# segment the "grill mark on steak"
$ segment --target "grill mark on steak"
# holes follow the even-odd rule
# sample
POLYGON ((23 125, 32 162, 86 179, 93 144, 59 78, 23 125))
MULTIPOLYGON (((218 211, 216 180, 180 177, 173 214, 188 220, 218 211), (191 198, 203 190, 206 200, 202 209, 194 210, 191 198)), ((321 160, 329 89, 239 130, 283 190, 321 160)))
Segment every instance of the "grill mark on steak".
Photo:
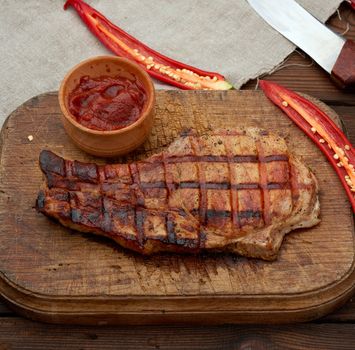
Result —
MULTIPOLYGON (((217 210, 207 209, 206 212, 206 216, 208 219, 222 217, 226 218, 230 218, 231 216, 231 211, 225 210, 217 210)), ((240 219, 247 218, 259 218, 262 216, 262 212, 259 210, 246 210, 244 211, 239 211, 237 215, 240 219)), ((173 224, 171 227, 171 222, 169 219, 169 227, 168 231, 169 231, 168 237, 170 235, 175 235, 175 229, 173 224)), ((145 209, 140 209, 143 214, 142 215, 143 219, 146 216, 145 212, 149 212, 149 210, 145 209)), ((184 217, 188 217, 187 216, 186 212, 182 211, 181 210, 178 214, 184 217)), ((164 218, 168 215, 165 213, 156 213, 154 214, 160 216, 164 218)), ((197 210, 192 212, 192 214, 196 216, 200 214, 197 210)), ((175 240, 169 240, 170 243, 175 240)))
POLYGON ((296 175, 294 166, 290 163, 289 164, 289 180, 291 191, 292 211, 295 206, 295 204, 298 199, 300 194, 300 190, 304 187, 297 182, 297 177, 296 175))
POLYGON ((202 184, 200 185, 204 187, 204 189, 212 189, 221 190, 225 189, 226 190, 231 189, 231 184, 226 182, 222 183, 215 183, 211 182, 209 183, 202 184))
POLYGON ((276 161, 288 161, 288 159, 289 159, 287 155, 279 154, 281 155, 272 155, 260 157, 258 158, 257 156, 257 161, 261 162, 262 163, 268 163, 276 161))
MULTIPOLYGON (((207 195, 205 187, 206 182, 203 169, 202 168, 201 162, 200 162, 198 163, 197 164, 197 176, 199 184, 199 213, 198 244, 199 248, 201 244, 201 243, 200 239, 202 227, 206 224, 207 216, 206 218, 207 204, 207 195)), ((197 158, 198 154, 199 146, 195 140, 190 138, 190 144, 192 148, 195 158, 197 158)))
POLYGON ((134 221, 135 229, 137 233, 137 240, 139 245, 143 247, 145 238, 143 220, 144 220, 141 208, 145 206, 145 201, 144 194, 141 187, 139 171, 138 167, 136 163, 129 164, 129 169, 132 179, 133 186, 135 186, 136 192, 135 190, 136 198, 136 205, 134 205, 134 221))
POLYGON ((138 236, 137 234, 137 236, 138 244, 143 247, 145 239, 144 230, 144 212, 141 208, 137 207, 135 207, 135 224, 138 236))
POLYGON ((73 175, 79 179, 87 182, 98 183, 98 170, 96 164, 90 164, 84 163, 77 161, 73 161, 72 166, 72 171, 73 175))
POLYGON ((239 212, 239 217, 242 219, 261 218, 262 214, 261 211, 246 210, 246 211, 239 212))
POLYGON ((144 189, 164 188, 167 188, 166 182, 160 181, 156 182, 141 182, 141 188, 144 189))
POLYGON ((42 190, 40 190, 37 197, 36 202, 36 208, 40 211, 41 211, 45 209, 45 204, 46 196, 44 191, 42 190))
MULTIPOLYGON (((201 187, 202 185, 201 183, 195 182, 182 182, 178 184, 175 184, 176 188, 187 189, 197 189, 201 187)), ((206 186, 209 184, 203 184, 206 186)))
MULTIPOLYGON (((228 163, 226 162, 235 163, 256 163, 258 162, 267 163, 275 161, 288 161, 288 155, 278 154, 280 155, 274 155, 262 157, 258 158, 257 156, 253 155, 243 155, 229 156, 231 157, 226 156, 198 155, 193 155, 177 157, 175 156, 166 157, 165 160, 167 164, 176 163, 194 162, 219 163, 228 163)), ((152 161, 152 164, 159 163, 162 161, 157 158, 152 161)))
MULTIPOLYGON (((261 211, 245 210, 247 211, 240 211, 235 215, 237 215, 239 219, 240 219, 261 218, 262 214, 261 211)), ((230 218, 232 213, 231 211, 221 211, 211 210, 207 210, 207 218, 215 218, 219 217, 226 218, 230 218)))
POLYGON ((294 186, 293 180, 294 182, 292 171, 293 173, 292 167, 289 161, 287 165, 288 173, 288 188, 290 188, 291 192, 291 211, 292 211, 294 206, 294 202, 293 195, 296 190, 294 186))
POLYGON ((244 183, 240 184, 236 184, 232 185, 232 188, 235 188, 236 190, 251 189, 260 189, 261 187, 259 183, 244 183))
POLYGON ((101 194, 101 212, 102 220, 101 225, 100 225, 103 231, 108 233, 112 231, 112 219, 109 210, 107 210, 107 206, 109 206, 105 203, 109 200, 106 197, 101 194))
MULTIPOLYGON (((206 189, 216 189, 220 190, 227 189, 237 190, 256 189, 285 189, 290 188, 290 186, 289 182, 281 182, 279 183, 268 183, 264 186, 257 183, 244 183, 240 184, 220 183, 207 183, 203 185, 206 189)), ((185 188, 185 184, 186 184, 186 188, 198 188, 200 184, 191 182, 191 183, 180 183, 180 189, 182 184, 185 188)))
MULTIPOLYGON (((194 182, 181 182, 179 183, 173 183, 174 189, 198 189, 201 187, 207 190, 210 189, 223 190, 227 190, 231 189, 233 190, 256 189, 260 189, 264 187, 257 183, 251 183, 233 184, 226 182, 208 182, 204 183, 194 182)), ((165 189, 167 185, 163 182, 141 182, 140 184, 142 189, 165 189)), ((290 188, 290 182, 281 182, 279 183, 275 182, 267 183, 265 188, 270 190, 271 189, 285 189, 290 188)))
MULTIPOLYGON (((258 164, 258 170, 259 178, 261 201, 261 208, 262 218, 264 222, 264 225, 268 225, 270 221, 269 215, 268 211, 270 206, 269 203, 268 192, 266 184, 267 184, 267 179, 266 168, 265 163, 263 163, 259 161, 258 164)), ((261 155, 260 143, 258 141, 255 143, 256 147, 257 156, 258 160, 264 159, 266 158, 261 155)))
POLYGON ((230 218, 232 213, 231 211, 224 210, 218 211, 209 209, 206 211, 206 215, 208 219, 220 217, 225 218, 230 218))
POLYGON ((258 161, 257 157, 253 155, 247 156, 233 156, 231 155, 226 157, 227 159, 226 161, 230 163, 255 163, 258 161))
POLYGON ((171 216, 169 213, 165 215, 165 219, 166 225, 168 242, 171 244, 173 244, 177 243, 176 240, 175 225, 172 219, 171 220, 171 216))
POLYGON ((261 186, 259 187, 265 190, 280 189, 289 189, 290 187, 290 186, 289 182, 285 182, 281 183, 267 183, 265 187, 261 186))
POLYGON ((231 150, 231 145, 228 141, 224 143, 224 146, 226 150, 227 155, 228 171, 230 186, 230 194, 229 198, 231 210, 231 217, 232 227, 237 227, 238 229, 241 225, 240 219, 238 213, 239 211, 238 194, 237 190, 239 189, 237 185, 237 180, 233 171, 232 166, 232 161, 236 161, 236 157, 233 157, 231 150))
MULTIPOLYGON (((162 153, 161 156, 161 162, 162 160, 164 174, 163 174, 167 191, 167 201, 168 211, 170 208, 170 198, 172 191, 173 193, 174 187, 173 180, 171 175, 167 169, 167 161, 164 153, 162 153)), ((176 237, 174 225, 173 221, 172 221, 169 213, 165 214, 165 224, 167 235, 168 243, 173 244, 177 243, 176 242, 176 237)))

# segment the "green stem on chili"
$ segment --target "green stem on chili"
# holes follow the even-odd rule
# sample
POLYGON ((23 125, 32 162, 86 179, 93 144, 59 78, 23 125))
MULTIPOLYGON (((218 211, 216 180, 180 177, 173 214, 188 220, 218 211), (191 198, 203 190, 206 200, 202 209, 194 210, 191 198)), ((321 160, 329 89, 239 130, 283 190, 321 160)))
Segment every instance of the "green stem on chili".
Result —
POLYGON ((64 10, 69 6, 73 6, 81 18, 94 35, 109 49, 117 55, 128 58, 133 60, 141 66, 153 77, 182 89, 228 90, 234 87, 227 82, 223 76, 217 73, 204 71, 169 58, 153 50, 112 23, 99 12, 81 0, 67 0, 64 6, 64 10))
POLYGON ((335 124, 331 118, 315 105, 305 98, 275 83, 269 81, 261 80, 260 85, 266 96, 275 104, 279 107, 312 139, 328 159, 338 175, 344 187, 355 213, 355 172, 354 168, 355 162, 355 157, 354 148, 339 127, 335 124))

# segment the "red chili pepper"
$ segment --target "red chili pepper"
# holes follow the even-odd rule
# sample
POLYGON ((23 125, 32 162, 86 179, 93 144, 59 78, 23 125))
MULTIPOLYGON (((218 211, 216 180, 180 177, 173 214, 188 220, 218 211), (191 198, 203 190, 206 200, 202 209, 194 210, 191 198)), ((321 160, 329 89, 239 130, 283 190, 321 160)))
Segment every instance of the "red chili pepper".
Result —
POLYGON ((355 8, 355 0, 347 0, 347 2, 351 5, 354 10, 355 8))
POLYGON ((100 13, 81 0, 67 0, 64 6, 64 10, 69 6, 73 6, 87 26, 98 39, 108 48, 116 54, 133 60, 142 66, 153 77, 182 89, 197 89, 220 90, 227 90, 233 88, 231 84, 227 82, 223 76, 217 73, 204 71, 169 58, 153 50, 112 23, 100 13))
POLYGON ((263 80, 261 80, 260 85, 265 94, 270 100, 284 111, 317 145, 329 160, 339 177, 343 185, 351 203, 354 214, 355 212, 355 172, 354 168, 355 162, 355 157, 354 148, 344 134, 336 125, 330 117, 308 100, 293 92, 275 83, 263 80))

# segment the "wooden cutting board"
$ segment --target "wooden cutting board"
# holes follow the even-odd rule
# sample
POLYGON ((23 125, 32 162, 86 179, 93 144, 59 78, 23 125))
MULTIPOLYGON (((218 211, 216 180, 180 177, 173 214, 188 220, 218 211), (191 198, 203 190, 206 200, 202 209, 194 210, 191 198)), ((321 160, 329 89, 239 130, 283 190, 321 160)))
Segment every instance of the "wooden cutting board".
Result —
MULTIPOLYGON (((267 262, 225 254, 192 256, 169 254, 146 257, 124 250, 107 239, 74 232, 37 213, 34 207, 36 196, 43 178, 37 164, 39 152, 45 148, 72 159, 103 162, 82 152, 71 143, 62 127, 56 93, 48 93, 31 99, 10 115, 3 128, 1 135, 0 200, 0 292, 19 313, 35 319, 50 322, 94 324, 143 324, 173 322, 196 323, 289 322, 313 319, 326 314, 345 302, 351 295, 355 285, 354 256, 354 223, 349 203, 335 173, 317 147, 278 109, 269 102, 261 92, 249 91, 207 92, 158 91, 155 126, 148 141, 136 153, 116 161, 126 161, 143 158, 161 150, 178 136, 182 129, 194 128, 201 132, 213 128, 245 126, 258 126, 281 134, 288 141, 290 148, 312 168, 319 180, 322 222, 315 228, 290 233, 285 239, 276 262, 267 262), (34 136, 29 142, 28 135, 34 136)), ((340 122, 334 112, 318 101, 322 108, 340 122)))

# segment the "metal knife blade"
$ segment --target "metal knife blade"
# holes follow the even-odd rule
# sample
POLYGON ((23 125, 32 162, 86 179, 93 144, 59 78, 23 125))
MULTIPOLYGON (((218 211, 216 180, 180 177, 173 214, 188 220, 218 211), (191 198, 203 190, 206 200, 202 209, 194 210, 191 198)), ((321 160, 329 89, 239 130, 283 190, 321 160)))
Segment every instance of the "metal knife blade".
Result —
POLYGON ((315 60, 322 68, 331 73, 333 68, 344 45, 346 40, 329 29, 309 13, 294 0, 247 0, 253 8, 265 21, 289 40, 299 47, 315 60))

